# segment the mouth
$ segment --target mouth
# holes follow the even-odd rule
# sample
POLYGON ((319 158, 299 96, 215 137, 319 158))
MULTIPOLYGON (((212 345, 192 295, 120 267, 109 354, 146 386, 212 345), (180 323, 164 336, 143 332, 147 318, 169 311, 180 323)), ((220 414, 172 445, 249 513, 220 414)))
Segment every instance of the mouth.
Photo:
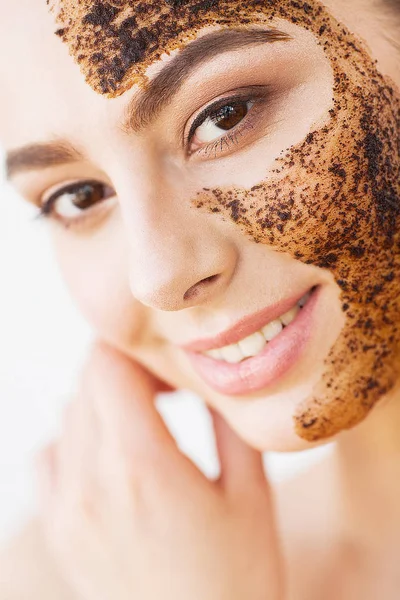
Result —
POLYGON ((218 392, 227 395, 241 395, 262 390, 274 384, 294 366, 300 358, 310 337, 314 311, 319 295, 319 287, 314 287, 300 298, 287 300, 243 320, 226 332, 212 339, 198 341, 183 347, 194 369, 207 384, 218 392))

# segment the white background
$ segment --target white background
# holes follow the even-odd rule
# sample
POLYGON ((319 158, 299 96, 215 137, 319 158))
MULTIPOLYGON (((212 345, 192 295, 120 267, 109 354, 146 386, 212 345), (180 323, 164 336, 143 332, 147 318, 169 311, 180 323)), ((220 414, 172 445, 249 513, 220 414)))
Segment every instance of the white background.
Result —
MULTIPOLYGON (((0 180, 0 545, 6 541, 35 509, 35 492, 33 470, 33 458, 37 450, 56 433, 63 405, 67 400, 79 367, 84 357, 91 334, 67 295, 54 263, 45 224, 33 220, 34 211, 0 180)), ((182 392, 162 410, 163 414, 183 449, 210 475, 215 474, 217 467, 209 421, 200 401, 188 393, 182 392)), ((306 466, 312 460, 319 459, 322 451, 314 451, 296 455, 267 457, 271 477, 278 478, 290 476, 293 471, 306 466)))

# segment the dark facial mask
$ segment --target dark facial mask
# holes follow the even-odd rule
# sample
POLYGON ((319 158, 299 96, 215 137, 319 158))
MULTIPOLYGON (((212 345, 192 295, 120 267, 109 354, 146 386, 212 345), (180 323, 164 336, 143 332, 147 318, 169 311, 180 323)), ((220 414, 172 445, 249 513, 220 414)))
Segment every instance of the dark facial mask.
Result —
POLYGON ((307 3, 287 0, 258 0, 234 2, 225 0, 144 2, 81 2, 78 7, 75 0, 65 0, 57 20, 63 28, 58 31, 82 69, 90 85, 97 91, 110 97, 119 95, 136 83, 145 85, 145 69, 165 52, 182 46, 207 25, 238 28, 260 23, 268 25, 268 19, 285 19, 314 33, 330 61, 334 72, 334 102, 327 125, 310 133, 303 142, 282 153, 263 181, 251 189, 233 187, 202 191, 194 202, 196 207, 231 218, 247 236, 306 263, 331 270, 340 288, 345 325, 325 362, 324 374, 309 397, 298 408, 295 418, 296 431, 301 438, 314 442, 329 437, 360 422, 378 401, 393 388, 400 377, 400 94, 389 79, 383 76, 362 43, 318 2, 307 3))

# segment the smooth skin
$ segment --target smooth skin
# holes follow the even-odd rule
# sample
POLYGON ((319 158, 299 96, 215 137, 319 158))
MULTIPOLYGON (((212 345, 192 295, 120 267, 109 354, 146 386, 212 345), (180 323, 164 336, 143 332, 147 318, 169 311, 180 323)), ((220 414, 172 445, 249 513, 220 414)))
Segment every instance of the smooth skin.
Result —
MULTIPOLYGON (((337 335, 342 325, 338 292, 331 274, 247 241, 235 227, 188 208, 187 197, 209 177, 211 183, 235 180, 246 186, 258 179, 267 154, 258 152, 244 173, 242 153, 233 153, 229 163, 194 160, 184 170, 172 152, 160 177, 159 147, 172 148, 175 142, 166 132, 174 131, 181 114, 191 117, 193 89, 208 89, 210 72, 219 81, 228 61, 234 79, 245 62, 241 53, 196 73, 178 100, 141 136, 125 138, 118 125, 129 98, 124 96, 112 103, 93 94, 58 40, 49 35, 52 24, 41 1, 21 0, 5 7, 1 38, 5 89, 0 131, 6 149, 57 135, 69 138, 89 156, 73 164, 17 175, 15 185, 35 204, 70 179, 99 179, 119 192, 78 230, 53 223, 51 227, 62 271, 78 304, 102 341, 93 351, 81 380, 80 391, 67 410, 61 438, 43 454, 40 463, 43 508, 41 520, 33 523, 3 554, 1 574, 0 599, 97 599, 210 598, 288 600, 397 598, 399 586, 397 559, 400 549, 399 391, 384 399, 363 425, 339 437, 332 457, 283 487, 271 490, 261 470, 261 450, 307 448, 293 433, 292 414, 302 392, 312 386, 332 340, 326 334, 337 335), (180 343, 225 329, 238 318, 286 297, 290 292, 320 284, 324 291, 313 343, 297 370, 270 394, 239 400, 220 396, 199 381, 175 347, 180 343), (210 483, 177 449, 154 408, 154 394, 161 384, 189 388, 201 395, 212 410, 222 468, 222 479, 210 483), (184 292, 216 272, 223 275, 211 286, 198 286, 189 306, 181 304, 184 292), (268 272, 269 289, 261 285, 259 272, 268 272), (185 259, 190 251, 192 270, 188 276, 185 259), (196 239, 185 236, 188 231, 196 231, 196 239), (12 65, 5 60, 13 48, 12 65), (16 45, 14 31, 21 32, 16 45)), ((298 47, 291 55, 263 49, 247 50, 246 61, 260 61, 260 71, 279 77, 290 60, 292 77, 305 75, 287 108, 286 128, 266 143, 262 137, 256 145, 275 156, 279 143, 294 144, 292 122, 303 132, 326 114, 330 71, 314 40, 298 31, 298 47), (304 94, 314 99, 310 112, 304 111, 304 94)), ((393 18, 385 19, 376 4, 332 1, 332 10, 368 43, 382 70, 400 84, 399 62, 389 38, 396 37, 393 18)))
POLYGON ((108 347, 100 346, 95 348, 82 380, 80 393, 68 408, 61 442, 47 450, 41 458, 44 520, 48 527, 47 536, 70 581, 83 598, 127 600, 133 598, 154 599, 217 598, 230 600, 248 597, 261 600, 282 598, 282 563, 273 515, 271 491, 265 478, 260 453, 245 445, 218 414, 212 413, 221 466, 221 478, 211 482, 181 453, 154 406, 155 393, 163 387, 141 367, 108 347), (49 478, 49 464, 53 467, 53 477, 49 478))

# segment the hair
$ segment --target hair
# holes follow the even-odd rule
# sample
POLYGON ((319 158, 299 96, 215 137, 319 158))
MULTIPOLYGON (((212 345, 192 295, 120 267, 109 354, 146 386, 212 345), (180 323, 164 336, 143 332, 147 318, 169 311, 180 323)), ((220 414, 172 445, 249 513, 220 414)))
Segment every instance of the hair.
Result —
POLYGON ((385 11, 388 13, 389 18, 393 18, 394 17, 397 21, 396 26, 400 25, 400 0, 382 0, 385 11))
POLYGON ((381 23, 381 30, 384 37, 400 55, 400 43, 399 39, 400 19, 400 0, 379 0, 376 7, 378 9, 380 18, 378 19, 381 23))
POLYGON ((400 12, 400 0, 384 0, 385 4, 390 8, 392 9, 400 12))

